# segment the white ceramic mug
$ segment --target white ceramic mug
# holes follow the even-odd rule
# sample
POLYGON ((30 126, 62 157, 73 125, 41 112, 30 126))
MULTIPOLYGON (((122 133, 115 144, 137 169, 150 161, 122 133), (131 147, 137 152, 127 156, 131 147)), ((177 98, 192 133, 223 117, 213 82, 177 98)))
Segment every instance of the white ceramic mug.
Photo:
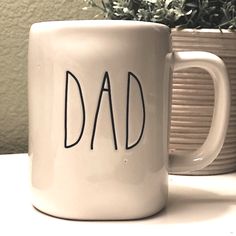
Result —
POLYGON ((33 205, 42 211, 54 216, 73 219, 129 219, 140 218, 152 215, 161 210, 166 205, 168 185, 168 116, 171 86, 170 71, 190 67, 200 67, 207 70, 213 77, 215 88, 215 109, 210 132, 207 139, 201 148, 193 153, 183 154, 170 154, 169 169, 176 172, 190 171, 202 168, 214 160, 222 146, 228 121, 230 100, 229 84, 224 64, 217 56, 204 52, 186 52, 170 53, 170 28, 159 24, 129 21, 63 21, 38 23, 33 25, 30 32, 29 49, 29 154, 32 165, 32 191, 33 205))

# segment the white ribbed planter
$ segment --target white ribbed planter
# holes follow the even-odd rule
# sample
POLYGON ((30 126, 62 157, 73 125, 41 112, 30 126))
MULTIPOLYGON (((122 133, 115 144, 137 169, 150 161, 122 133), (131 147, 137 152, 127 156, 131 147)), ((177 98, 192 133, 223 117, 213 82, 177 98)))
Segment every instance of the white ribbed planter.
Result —
MULTIPOLYGON (((204 141, 208 133, 214 105, 214 94, 213 83, 208 73, 202 70, 194 68, 175 73, 174 72, 173 79, 171 122, 170 143, 170 150, 186 151, 190 150, 194 150, 200 146, 204 141)), ((215 161, 207 167, 199 171, 188 173, 194 175, 199 175, 218 174, 236 171, 236 33, 231 32, 224 30, 222 34, 219 30, 206 29, 198 30, 187 29, 180 31, 172 30, 172 45, 173 51, 191 51, 196 50, 212 52, 222 58, 226 65, 228 71, 231 87, 231 112, 229 125, 224 145, 219 155, 215 161)))

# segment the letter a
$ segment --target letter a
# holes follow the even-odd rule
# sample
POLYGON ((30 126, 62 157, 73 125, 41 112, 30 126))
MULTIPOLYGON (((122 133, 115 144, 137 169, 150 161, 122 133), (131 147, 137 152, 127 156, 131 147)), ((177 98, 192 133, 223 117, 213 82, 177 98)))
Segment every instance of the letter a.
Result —
POLYGON ((144 131, 145 123, 145 106, 143 93, 141 84, 137 77, 132 73, 130 72, 128 72, 128 78, 127 95, 127 103, 126 120, 126 150, 131 149, 137 145, 140 141, 142 137, 144 131), (130 84, 132 78, 137 83, 140 93, 142 104, 141 103, 142 107, 143 114, 142 119, 143 117, 142 127, 140 131, 140 134, 136 141, 132 144, 129 144, 129 116, 130 106, 129 102, 130 98, 130 84))
POLYGON ((65 131, 64 142, 64 147, 66 148, 70 148, 78 144, 82 137, 85 125, 85 107, 83 98, 82 91, 80 84, 78 80, 71 72, 67 71, 66 74, 66 79, 65 96, 65 114, 64 127, 65 131), (67 122, 68 110, 68 99, 69 87, 68 89, 69 80, 73 80, 75 81, 78 88, 78 90, 80 97, 82 108, 83 115, 82 122, 82 127, 79 135, 77 140, 73 143, 72 144, 68 144, 67 138, 68 134, 68 129, 67 131, 68 126, 67 122))
POLYGON ((95 116, 95 118, 93 130, 91 144, 91 150, 93 150, 94 146, 94 141, 96 129, 98 116, 100 108, 102 97, 104 93, 108 93, 109 103, 110 112, 112 127, 114 142, 115 150, 117 150, 117 145, 116 134, 114 122, 113 108, 112 106, 111 89, 109 76, 108 72, 105 72, 104 78, 103 80, 102 87, 100 92, 98 104, 95 116))

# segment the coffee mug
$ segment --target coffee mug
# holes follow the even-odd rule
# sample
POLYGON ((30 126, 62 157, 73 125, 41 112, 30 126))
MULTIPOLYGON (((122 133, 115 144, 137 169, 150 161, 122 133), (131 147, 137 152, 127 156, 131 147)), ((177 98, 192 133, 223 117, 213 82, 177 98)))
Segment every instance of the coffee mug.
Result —
POLYGON ((168 188, 168 170, 178 172, 197 170, 206 166, 214 160, 222 147, 229 116, 230 94, 226 68, 220 58, 207 52, 185 52, 171 53, 170 30, 166 25, 145 22, 100 20, 94 21, 72 21, 44 22, 33 24, 30 31, 28 67, 29 121, 29 153, 32 170, 32 204, 41 211, 57 217, 86 220, 107 220, 143 218, 155 214, 166 205, 168 188), (201 67, 211 74, 215 88, 215 108, 209 135, 201 148, 191 153, 168 153, 169 114, 171 95, 171 71, 190 67, 201 67))

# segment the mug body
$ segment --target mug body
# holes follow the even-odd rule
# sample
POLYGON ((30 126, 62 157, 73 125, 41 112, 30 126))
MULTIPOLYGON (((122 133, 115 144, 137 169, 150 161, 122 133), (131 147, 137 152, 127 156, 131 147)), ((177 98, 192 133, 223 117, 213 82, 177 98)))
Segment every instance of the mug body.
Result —
POLYGON ((29 99, 29 154, 31 162, 32 202, 35 207, 48 214, 64 218, 89 220, 118 219, 129 219, 140 218, 155 214, 164 207, 167 199, 167 176, 168 150, 167 146, 168 116, 168 91, 164 78, 165 56, 170 51, 169 40, 170 33, 168 27, 159 24, 129 21, 69 21, 36 23, 31 27, 29 45, 28 95, 29 99))

